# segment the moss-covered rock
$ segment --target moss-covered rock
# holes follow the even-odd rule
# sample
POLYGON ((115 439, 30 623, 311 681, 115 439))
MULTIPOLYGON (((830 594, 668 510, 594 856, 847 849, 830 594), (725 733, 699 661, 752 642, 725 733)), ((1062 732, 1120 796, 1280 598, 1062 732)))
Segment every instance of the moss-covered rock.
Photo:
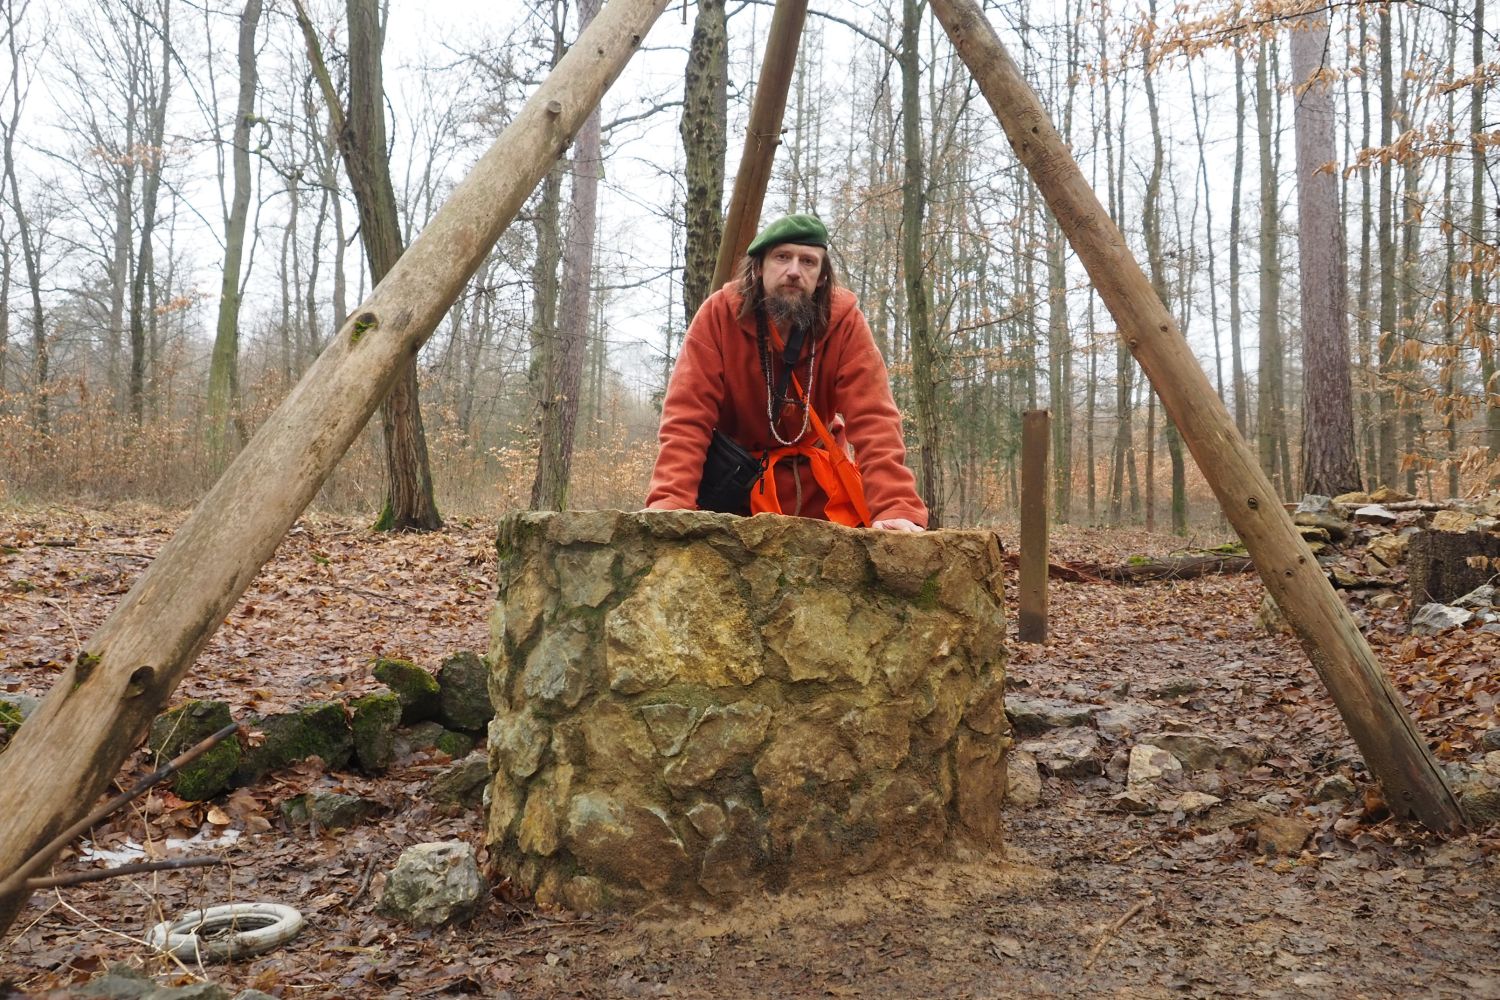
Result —
POLYGON ((489 694, 489 670, 477 654, 465 651, 451 656, 442 663, 438 676, 440 691, 440 720, 447 728, 469 732, 482 732, 495 713, 489 694))
POLYGON ((0 751, 4 750, 24 720, 23 714, 19 705, 7 700, 0 700, 0 751))
POLYGON ((353 737, 346 719, 344 706, 336 701, 307 705, 298 711, 256 719, 251 726, 261 734, 261 742, 244 752, 234 779, 241 784, 252 784, 273 769, 314 756, 319 756, 331 770, 346 766, 354 753, 353 737))
POLYGON ((385 771, 395 759, 396 730, 401 717, 401 706, 398 697, 389 691, 371 693, 355 699, 350 705, 352 718, 351 722, 355 756, 361 769, 371 774, 385 771))
MULTIPOLYGON (((164 763, 231 723, 232 719, 228 706, 224 702, 194 699, 157 718, 153 723, 148 739, 148 746, 158 763, 164 763)), ((228 789, 241 762, 241 749, 237 740, 229 737, 181 769, 172 780, 171 786, 178 796, 189 801, 206 800, 228 789)))
POLYGON ((424 722, 411 727, 406 734, 406 742, 411 750, 438 749, 454 759, 465 757, 473 751, 477 742, 471 735, 447 729, 437 722, 424 722))
POLYGON ((410 661, 392 658, 378 659, 371 673, 395 693, 402 707, 402 724, 407 725, 436 718, 441 708, 441 693, 438 681, 432 674, 410 661))

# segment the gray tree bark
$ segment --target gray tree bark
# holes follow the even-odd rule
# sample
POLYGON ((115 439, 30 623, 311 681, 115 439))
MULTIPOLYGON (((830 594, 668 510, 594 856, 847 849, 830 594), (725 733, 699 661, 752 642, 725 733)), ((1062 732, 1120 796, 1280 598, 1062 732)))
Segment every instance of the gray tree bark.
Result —
POLYGON ((1361 489, 1355 445, 1350 371, 1345 244, 1335 168, 1334 119, 1326 60, 1329 35, 1326 10, 1320 9, 1290 31, 1298 187, 1298 246, 1301 276, 1300 311, 1304 350, 1304 383, 1301 481, 1305 491, 1330 496, 1361 489))
POLYGON ((225 223, 225 252, 218 317, 208 380, 206 428, 210 453, 222 460, 233 428, 231 417, 239 399, 238 366, 240 294, 242 262, 251 189, 249 144, 257 87, 255 42, 262 9, 262 0, 247 0, 241 15, 238 45, 239 87, 232 141, 233 194, 225 223))
POLYGON ((691 320, 702 301, 715 290, 712 286, 723 229, 722 203, 727 145, 727 27, 723 0, 699 0, 686 66, 683 116, 680 125, 685 157, 685 249, 683 282, 684 318, 691 320))

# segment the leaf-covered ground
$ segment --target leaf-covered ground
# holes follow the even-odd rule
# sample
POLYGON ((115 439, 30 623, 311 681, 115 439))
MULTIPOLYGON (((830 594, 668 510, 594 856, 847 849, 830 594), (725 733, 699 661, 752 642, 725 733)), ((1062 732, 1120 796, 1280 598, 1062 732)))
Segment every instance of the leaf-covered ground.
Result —
MULTIPOLYGON (((94 832, 98 846, 240 832, 221 866, 39 892, 0 946, 0 983, 31 995, 66 989, 113 963, 128 962, 175 983, 203 974, 233 990, 251 986, 281 997, 819 997, 1241 996, 1252 997, 1500 997, 1496 829, 1444 841, 1388 815, 1332 705, 1295 642, 1256 624, 1262 591, 1253 574, 1138 586, 1053 581, 1051 643, 1012 646, 1012 692, 1100 707, 1147 705, 1157 723, 1264 744, 1266 759, 1248 772, 1194 775, 1191 787, 1224 800, 1204 813, 1125 814, 1116 806, 1117 776, 1045 777, 1038 806, 1008 812, 1006 853, 924 860, 836 887, 749 902, 728 912, 610 917, 541 913, 500 885, 477 919, 461 929, 412 932, 374 913, 384 873, 407 845, 459 837, 483 846, 478 816, 439 817, 417 792, 446 758, 418 752, 379 780, 298 765, 211 804, 188 804, 159 792, 94 832), (162 916, 235 898, 290 903, 307 915, 308 929, 276 954, 205 970, 176 968, 149 957, 140 939, 162 916), (344 788, 380 801, 379 817, 338 833, 286 829, 278 802, 311 787, 344 788), (1335 773, 1351 779, 1354 792, 1315 805, 1311 789, 1335 773), (1267 839, 1282 819, 1307 836, 1280 854, 1267 839)), ((431 536, 374 536, 357 524, 312 517, 299 523, 207 648, 178 694, 225 699, 238 713, 267 712, 374 685, 367 672, 375 655, 404 656, 431 667, 456 650, 483 650, 493 585, 491 524, 461 524, 431 536)), ((181 516, 123 507, 104 512, 56 508, 0 510, 0 693, 42 693, 166 540, 181 516)), ((1423 640, 1407 636, 1403 609, 1373 610, 1354 598, 1353 609, 1441 760, 1471 760, 1484 730, 1499 726, 1500 637, 1461 631, 1423 640)), ((1171 549, 1171 539, 1062 529, 1053 536, 1058 561, 1101 566, 1171 549)), ((1100 734, 1098 763, 1133 743, 1100 734)), ((75 854, 57 864, 60 874, 92 866, 75 854)))

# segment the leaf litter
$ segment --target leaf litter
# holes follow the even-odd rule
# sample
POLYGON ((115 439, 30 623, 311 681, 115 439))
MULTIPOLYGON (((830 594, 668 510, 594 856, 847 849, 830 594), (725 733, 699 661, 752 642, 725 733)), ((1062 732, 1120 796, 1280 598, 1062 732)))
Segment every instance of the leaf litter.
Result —
MULTIPOLYGON (((1011 997, 1075 995, 1243 997, 1500 996, 1495 827, 1444 840, 1391 816, 1324 690, 1294 640, 1256 624, 1263 591, 1253 574, 1128 586, 1053 580, 1048 645, 1011 644, 1011 692, 1104 707, 1146 703, 1161 723, 1266 746, 1265 758, 1242 772, 1202 771, 1186 780, 1224 801, 1202 812, 1121 813, 1110 801, 1122 786, 1107 773, 1078 779, 1043 774, 1040 804, 1007 812, 1005 852, 915 859, 885 871, 708 913, 587 916, 540 911, 503 880, 467 926, 415 932, 374 913, 384 876, 403 848, 422 841, 467 839, 484 858, 482 817, 441 815, 419 792, 447 757, 418 751, 378 778, 328 772, 313 758, 207 803, 189 803, 160 788, 90 834, 93 849, 165 851, 174 839, 239 837, 217 847, 228 866, 117 879, 37 893, 0 947, 0 987, 58 997, 115 963, 128 963, 172 984, 210 978, 232 991, 251 987, 279 997, 789 997, 834 996, 1011 997), (270 900, 302 908, 309 928, 279 952, 209 969, 174 967, 141 944, 149 926, 181 911, 231 900, 270 900), (348 790, 379 802, 377 817, 342 831, 290 827, 279 802, 317 788, 348 790), (1256 830, 1270 818, 1294 822, 1306 836, 1289 852, 1264 851, 1256 830), (1312 789, 1334 774, 1349 780, 1353 794, 1316 803, 1312 789)), ((204 651, 176 696, 226 700, 237 718, 286 710, 313 697, 373 690, 369 669, 377 656, 400 656, 430 667, 457 650, 484 650, 494 585, 492 524, 458 523, 437 534, 382 536, 343 519, 301 519, 204 651)), ((42 695, 183 517, 143 508, 50 509, 0 509, 0 694, 42 695)), ((1500 639, 1471 631, 1412 638, 1400 607, 1381 610, 1351 598, 1352 609, 1440 762, 1472 761, 1485 731, 1500 726, 1500 639)), ((1094 567, 1178 547, 1180 539, 1055 527, 1054 561, 1094 567)), ((59 873, 92 866, 75 845, 55 867, 59 873)), ((1100 740, 1102 756, 1133 743, 1129 734, 1100 740)), ((126 766, 132 777, 151 768, 141 754, 126 766)))

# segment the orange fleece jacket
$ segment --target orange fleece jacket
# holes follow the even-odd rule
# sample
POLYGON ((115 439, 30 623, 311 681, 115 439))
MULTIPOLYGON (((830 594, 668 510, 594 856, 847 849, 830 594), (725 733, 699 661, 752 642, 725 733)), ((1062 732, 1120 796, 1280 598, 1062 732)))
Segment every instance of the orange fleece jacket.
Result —
MULTIPOLYGON (((646 502, 653 509, 694 509, 707 445, 714 427, 756 453, 778 446, 770 433, 766 409, 768 394, 758 352, 754 319, 741 324, 737 316, 742 300, 731 284, 706 299, 691 323, 666 390, 659 433, 659 451, 646 502)), ((914 474, 906 467, 900 415, 891 393, 887 369, 853 293, 842 287, 833 290, 829 331, 818 344, 812 400, 818 415, 832 427, 841 414, 844 436, 853 447, 873 520, 905 518, 925 528, 929 513, 916 492, 914 474)), ((823 517, 824 495, 805 466, 800 472, 804 516, 823 517)), ((788 514, 796 500, 791 462, 778 463, 777 491, 788 514)), ((801 428, 801 410, 789 405, 780 416, 780 435, 791 441, 801 428)), ((795 372, 806 389, 808 365, 805 352, 795 372)), ((816 432, 810 427, 804 441, 817 442, 816 432)))

